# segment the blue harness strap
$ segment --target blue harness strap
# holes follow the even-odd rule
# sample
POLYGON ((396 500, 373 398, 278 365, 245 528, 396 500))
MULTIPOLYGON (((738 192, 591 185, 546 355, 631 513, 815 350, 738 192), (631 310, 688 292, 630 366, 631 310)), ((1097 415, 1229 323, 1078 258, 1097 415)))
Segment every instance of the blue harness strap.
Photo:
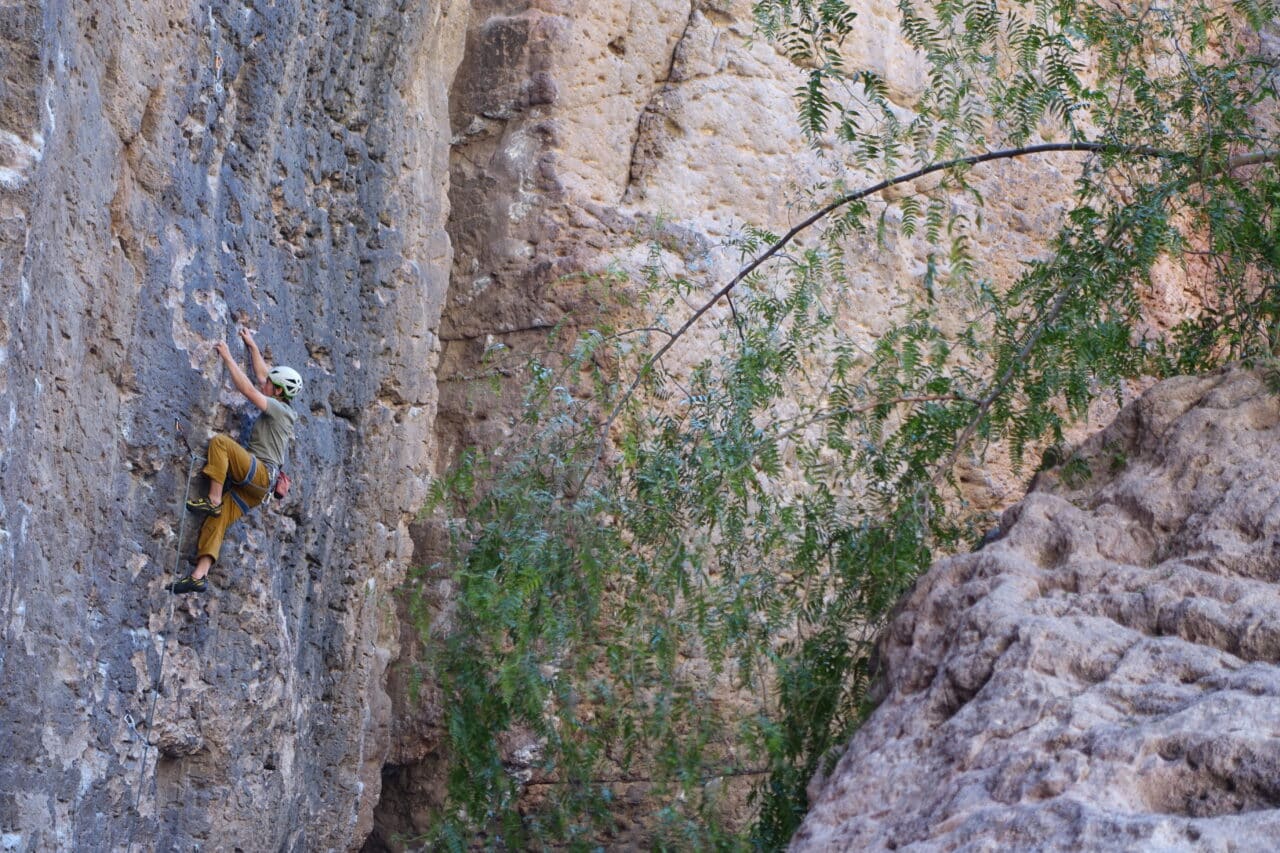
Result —
MULTIPOLYGON (((243 480, 231 480, 233 485, 239 487, 249 487, 255 489, 262 488, 253 483, 257 468, 259 463, 256 457, 250 454, 251 463, 246 476, 243 480)), ((247 515, 251 509, 247 504, 235 491, 231 490, 229 495, 239 508, 242 514, 247 515)), ((271 487, 271 482, 274 478, 273 466, 267 465, 269 477, 268 485, 262 490, 269 494, 271 487)))
POLYGON ((236 492, 232 491, 228 493, 230 497, 240 509, 242 515, 247 515, 251 509, 241 497, 236 492))
POLYGON ((251 462, 248 473, 244 479, 237 481, 233 480, 233 484, 237 486, 251 485, 256 473, 258 462, 255 456, 250 455, 251 462))

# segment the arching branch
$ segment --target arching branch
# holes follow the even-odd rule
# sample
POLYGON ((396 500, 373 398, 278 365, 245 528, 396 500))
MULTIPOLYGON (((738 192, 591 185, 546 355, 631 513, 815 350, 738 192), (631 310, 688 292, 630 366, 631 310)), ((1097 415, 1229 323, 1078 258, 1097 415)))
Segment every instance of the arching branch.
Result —
MULTIPOLYGON (((1087 142, 1067 142, 1038 144, 987 152, 937 163, 891 178, 841 196, 811 214, 784 234, 740 269, 732 279, 718 290, 673 332, 662 346, 644 361, 631 383, 613 408, 602 426, 598 449, 593 462, 584 476, 584 480, 603 456, 611 427, 650 371, 678 341, 691 328, 722 299, 726 297, 748 276, 776 255, 799 235, 840 208, 898 185, 911 182, 937 172, 994 161, 1052 152, 1080 152, 1092 154, 1112 153, 1132 157, 1155 159, 1174 159, 1184 155, 1179 152, 1146 146, 1122 146, 1109 143, 1087 142)), ((1221 167, 1225 170, 1280 161, 1280 151, 1265 150, 1232 156, 1221 167)))
POLYGON ((611 427, 650 371, 687 331, 752 273, 776 255, 799 235, 838 209, 896 186, 937 172, 994 161, 1050 152, 1116 153, 1147 158, 1173 158, 1177 153, 1148 147, 1123 147, 1112 144, 1085 142, 1047 143, 993 151, 929 165, 841 196, 811 214, 784 234, 740 269, 732 279, 717 291, 674 331, 663 345, 644 361, 633 380, 613 408, 602 426, 598 449, 593 462, 584 476, 584 480, 603 456, 611 427))

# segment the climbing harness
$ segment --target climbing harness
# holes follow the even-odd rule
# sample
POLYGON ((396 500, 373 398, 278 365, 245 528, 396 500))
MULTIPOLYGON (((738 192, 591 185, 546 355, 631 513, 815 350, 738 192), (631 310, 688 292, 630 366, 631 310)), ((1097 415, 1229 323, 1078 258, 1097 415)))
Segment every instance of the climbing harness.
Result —
MULTIPOLYGON (((245 478, 236 481, 228 471, 228 479, 231 485, 256 490, 262 490, 264 495, 258 506, 265 507, 274 497, 282 499, 287 494, 289 480, 283 473, 282 467, 258 458, 250 453, 250 466, 245 478), (268 484, 264 487, 260 487, 253 483, 259 463, 263 465, 268 473, 268 484), (279 492, 283 483, 284 493, 279 492)), ((242 421, 238 441, 241 447, 248 448, 254 424, 261 415, 255 408, 253 414, 246 412, 241 415, 242 421)), ((247 516, 252 509, 233 491, 228 491, 227 495, 236 503, 243 515, 247 516)))
MULTIPOLYGON (((265 461, 261 461, 250 453, 250 467, 244 479, 240 480, 233 479, 228 471, 228 480, 234 487, 248 488, 256 491, 260 490, 265 494, 257 506, 264 506, 272 500, 279 472, 279 467, 265 461), (266 468, 268 475, 268 484, 264 487, 260 487, 253 483, 259 463, 266 468)), ((227 490, 226 496, 232 499, 238 506, 242 514, 247 516, 253 508, 248 505, 234 490, 227 490)))
MULTIPOLYGON (((134 819, 131 824, 126 850, 131 851, 137 820, 140 816, 140 806, 151 743, 151 735, 157 700, 163 688, 164 666, 168 640, 173 619, 176 594, 170 591, 168 609, 161 640, 157 676, 151 687, 152 695, 144 726, 146 737, 139 731, 136 722, 130 713, 125 715, 125 722, 143 742, 143 751, 140 763, 134 803, 134 819)), ((186 449, 190 463, 183 499, 179 509, 179 525, 175 549, 174 576, 181 569, 182 547, 187 515, 185 505, 190 496, 191 486, 200 457, 193 451, 179 421, 175 419, 175 433, 186 449)))

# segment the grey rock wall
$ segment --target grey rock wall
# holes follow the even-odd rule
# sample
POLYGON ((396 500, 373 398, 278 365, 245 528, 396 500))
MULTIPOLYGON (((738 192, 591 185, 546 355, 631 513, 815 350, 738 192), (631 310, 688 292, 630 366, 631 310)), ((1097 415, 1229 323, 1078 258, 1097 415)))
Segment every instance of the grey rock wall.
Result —
POLYGON ((390 705, 381 686, 397 645, 389 594, 408 564, 409 526, 431 464, 438 320, 452 260, 447 234, 447 90, 460 55, 467 5, 449 0, 211 0, 6 0, 0 3, 0 750, 0 837, 5 850, 231 849, 342 850, 360 846, 369 831, 387 745, 390 705), (299 494, 238 526, 215 569, 212 595, 171 603, 162 586, 191 542, 178 542, 187 458, 173 431, 179 418, 199 451, 210 432, 235 427, 235 398, 209 346, 234 335, 237 322, 256 328, 270 360, 296 366, 307 380, 293 459, 299 494))
POLYGON ((1280 461, 1280 401, 1253 372, 1233 371, 1158 384, 1079 450, 1093 474, 1084 482, 1050 476, 1004 516, 1000 539, 979 552, 939 562, 901 605, 882 642, 885 697, 829 776, 812 784, 813 807, 792 843, 792 850, 1272 850, 1280 837, 1280 461))

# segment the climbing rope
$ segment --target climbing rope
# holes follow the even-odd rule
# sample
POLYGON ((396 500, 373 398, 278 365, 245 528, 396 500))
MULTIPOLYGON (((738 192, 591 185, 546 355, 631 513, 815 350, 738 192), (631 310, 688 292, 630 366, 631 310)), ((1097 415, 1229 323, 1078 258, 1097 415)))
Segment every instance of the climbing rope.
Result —
POLYGON ((223 58, 221 52, 217 47, 219 32, 213 13, 213 4, 211 3, 208 9, 209 39, 210 48, 213 58, 212 62, 214 75, 214 86, 216 95, 220 98, 224 94, 223 79, 223 58))
MULTIPOLYGON (((163 688, 164 665, 167 651, 167 644, 172 625, 176 596, 171 590, 168 599, 168 610, 161 638, 157 676, 151 686, 152 696, 144 725, 145 737, 138 729, 136 722, 129 713, 124 720, 143 743, 143 752, 140 763, 133 807, 134 819, 131 824, 126 850, 131 851, 137 823, 140 816, 140 804, 143 792, 150 749, 153 720, 158 698, 163 688)), ((181 428, 180 422, 175 419, 175 433, 186 449, 190 463, 182 503, 179 508, 179 525, 175 549, 175 563, 172 577, 177 578, 181 566, 182 548, 187 516, 186 504, 190 497, 191 486, 200 457, 194 452, 181 428)))

